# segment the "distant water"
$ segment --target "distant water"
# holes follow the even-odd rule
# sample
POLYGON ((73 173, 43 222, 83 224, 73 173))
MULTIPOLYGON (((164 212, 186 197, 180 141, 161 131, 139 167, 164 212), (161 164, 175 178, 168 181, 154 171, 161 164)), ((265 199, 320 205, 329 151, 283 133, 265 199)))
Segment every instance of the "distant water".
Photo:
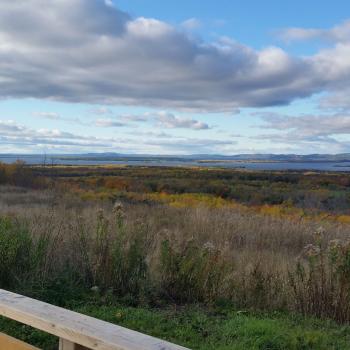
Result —
POLYGON ((114 164, 118 165, 147 166, 196 166, 207 167, 234 168, 242 168, 254 170, 304 170, 325 171, 346 172, 350 172, 350 162, 264 162, 250 162, 246 161, 234 162, 219 162, 212 161, 208 162, 191 159, 187 159, 175 158, 171 159, 167 158, 163 160, 159 158, 154 159, 150 158, 139 158, 136 160, 132 158, 124 158, 121 160, 112 160, 94 157, 94 159, 74 159, 70 159, 66 156, 50 156, 26 155, 0 155, 0 162, 8 163, 12 163, 18 160, 24 161, 28 164, 33 165, 37 164, 42 165, 44 164, 49 165, 99 165, 114 164))

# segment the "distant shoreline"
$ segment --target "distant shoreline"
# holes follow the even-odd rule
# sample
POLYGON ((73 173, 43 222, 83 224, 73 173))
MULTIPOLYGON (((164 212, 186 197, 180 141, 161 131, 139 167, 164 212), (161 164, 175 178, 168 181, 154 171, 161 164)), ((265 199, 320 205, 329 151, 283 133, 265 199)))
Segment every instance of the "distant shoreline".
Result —
POLYGON ((0 161, 8 164, 13 163, 19 160, 24 162, 28 165, 49 166, 114 166, 143 166, 148 167, 152 166, 171 167, 190 167, 238 169, 242 169, 256 171, 295 171, 346 172, 350 172, 350 154, 340 154, 336 156, 330 156, 329 160, 326 155, 310 155, 306 156, 290 155, 251 155, 251 159, 246 155, 226 156, 214 155, 170 156, 153 155, 155 156, 141 155, 103 154, 82 154, 40 155, 0 154, 0 161))
MULTIPOLYGON (((350 165, 350 160, 261 160, 257 159, 237 160, 218 160, 212 159, 214 160, 207 159, 209 160, 199 160, 196 162, 201 163, 306 163, 304 164, 311 163, 349 163, 349 167, 350 165)), ((337 166, 341 167, 341 164, 337 166)))

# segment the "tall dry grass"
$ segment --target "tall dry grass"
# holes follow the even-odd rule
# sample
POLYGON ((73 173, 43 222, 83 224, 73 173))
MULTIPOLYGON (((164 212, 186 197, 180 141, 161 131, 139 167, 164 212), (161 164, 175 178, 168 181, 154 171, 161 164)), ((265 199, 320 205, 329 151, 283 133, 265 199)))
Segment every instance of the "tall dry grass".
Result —
POLYGON ((171 303, 205 303, 232 302, 236 307, 271 310, 291 310, 323 317, 330 317, 342 322, 350 321, 350 259, 349 226, 333 223, 308 221, 304 219, 288 220, 265 215, 242 212, 237 209, 175 208, 165 205, 123 204, 103 203, 99 205, 49 191, 34 191, 2 186, 0 193, 0 287, 21 291, 60 303, 83 292, 90 291, 106 296, 121 298, 133 303, 145 302, 154 304, 171 303))

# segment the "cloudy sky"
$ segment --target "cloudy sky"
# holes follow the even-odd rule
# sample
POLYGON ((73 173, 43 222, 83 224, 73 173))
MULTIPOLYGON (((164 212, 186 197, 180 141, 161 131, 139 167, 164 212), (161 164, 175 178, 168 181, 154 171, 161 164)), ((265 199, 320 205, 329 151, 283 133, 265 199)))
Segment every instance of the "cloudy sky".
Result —
POLYGON ((249 153, 331 153, 350 152, 350 4, 348 0, 264 0, 179 0, 175 1, 153 0, 1 0, 0 5, 0 153, 69 153, 102 152, 173 154, 219 153, 224 154, 249 153))

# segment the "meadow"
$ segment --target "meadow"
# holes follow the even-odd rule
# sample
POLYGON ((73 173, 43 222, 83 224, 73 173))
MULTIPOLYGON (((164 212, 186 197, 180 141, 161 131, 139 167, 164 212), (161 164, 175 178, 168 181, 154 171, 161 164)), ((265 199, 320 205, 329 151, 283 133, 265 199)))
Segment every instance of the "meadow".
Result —
MULTIPOLYGON (((89 314, 197 349, 348 349, 350 337, 350 264, 349 221, 350 176, 345 174, 249 172, 218 169, 122 167, 30 167, 20 164, 0 165, 0 287, 89 314)), ((8 321, 0 320, 0 328, 48 349, 54 348, 56 340, 8 321)))

